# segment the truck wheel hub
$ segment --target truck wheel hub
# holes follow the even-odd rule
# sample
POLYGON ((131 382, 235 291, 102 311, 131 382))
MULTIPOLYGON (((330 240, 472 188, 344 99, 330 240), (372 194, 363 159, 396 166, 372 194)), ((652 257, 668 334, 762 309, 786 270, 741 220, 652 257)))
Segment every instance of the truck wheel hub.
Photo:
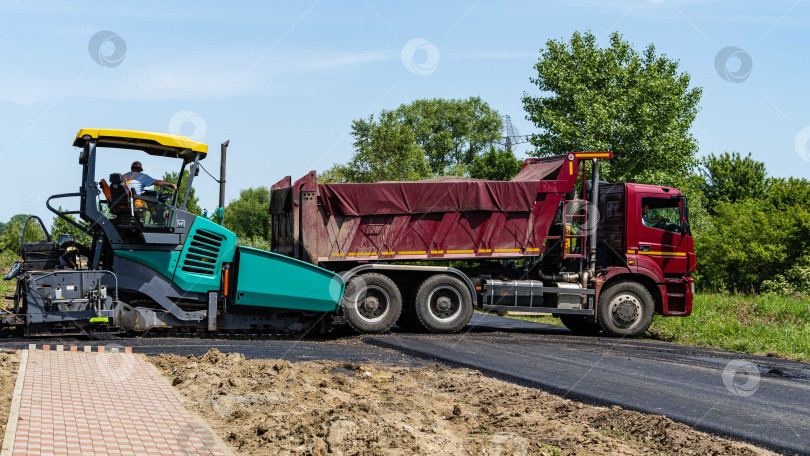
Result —
POLYGON ((369 296, 363 302, 363 308, 369 312, 373 312, 377 310, 380 306, 380 303, 377 297, 369 296))
POLYGON ((628 295, 621 295, 614 300, 612 308, 612 314, 615 320, 624 324, 629 324, 635 322, 639 316, 639 308, 640 306, 638 301, 635 297, 628 295))
POLYGON ((445 312, 448 311, 451 307, 452 306, 452 302, 450 298, 446 297, 441 297, 437 300, 436 305, 439 311, 445 312))

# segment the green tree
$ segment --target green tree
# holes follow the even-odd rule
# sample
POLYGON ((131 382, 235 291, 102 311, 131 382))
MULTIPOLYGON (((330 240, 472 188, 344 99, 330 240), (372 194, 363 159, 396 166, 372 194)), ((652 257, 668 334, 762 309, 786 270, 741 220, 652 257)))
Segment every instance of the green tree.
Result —
POLYGON ((245 189, 240 192, 239 198, 230 202, 224 209, 224 226, 236 234, 241 243, 261 244, 260 240, 266 240, 270 238, 271 222, 269 210, 270 192, 266 186, 245 189), (258 239, 251 242, 252 238, 258 239))
MULTIPOLYGON (((196 195, 195 189, 192 186, 189 196, 186 210, 197 215, 203 213, 199 205, 199 199, 196 195)), ((189 171, 184 169, 183 176, 183 180, 178 188, 178 196, 177 198, 178 206, 181 206, 184 198, 188 182, 189 171)), ((161 180, 177 184, 178 172, 166 172, 161 180)))
POLYGON ((349 163, 335 165, 326 172, 326 177, 338 182, 370 182, 384 180, 417 180, 431 176, 429 163, 423 151, 416 143, 416 138, 412 129, 400 121, 394 111, 382 111, 377 121, 372 117, 353 121, 352 128, 355 152, 349 163))
POLYGON ((470 168, 470 177, 479 179, 496 180, 509 180, 515 176, 521 169, 523 161, 516 158, 511 149, 498 149, 490 146, 490 150, 482 155, 476 157, 470 168))
POLYGON ((700 174, 703 179, 701 188, 710 206, 723 201, 734 203, 749 198, 761 198, 765 195, 768 184, 765 163, 752 159, 750 153, 745 158, 738 152, 730 153, 726 152, 721 155, 709 155, 701 160, 700 174))
POLYGON ((678 61, 657 54, 652 43, 640 54, 615 31, 610 37, 610 46, 600 48, 593 34, 575 32, 569 42, 549 40, 536 65, 537 76, 530 79, 542 93, 536 97, 524 92, 523 101, 527 116, 542 132, 531 137, 535 156, 545 156, 585 150, 612 150, 615 159, 603 161, 602 174, 607 180, 632 180, 651 172, 662 171, 671 174, 686 174, 694 165, 697 143, 689 131, 697 113, 702 88, 690 87, 690 75, 678 71, 678 61))
POLYGON ((394 111, 398 120, 414 132, 416 144, 423 150, 430 164, 431 171, 435 175, 453 174, 458 175, 467 175, 467 169, 478 156, 489 149, 490 144, 501 137, 502 123, 501 116, 479 97, 471 97, 467 99, 420 99, 408 104, 403 104, 394 111))
POLYGON ((768 179, 765 197, 775 209, 787 215, 790 215, 792 209, 798 207, 810 211, 810 181, 804 179, 791 177, 789 178, 772 178, 768 179))
MULTIPOLYGON (((6 230, 0 238, 0 251, 15 255, 19 252, 20 244, 24 225, 29 216, 25 214, 17 214, 10 219, 6 226, 6 230)), ((25 242, 37 242, 45 239, 45 235, 37 221, 32 220, 27 229, 25 237, 25 242)))
MULTIPOLYGON (((88 235, 60 217, 56 216, 50 228, 51 235, 54 240, 58 240, 59 235, 64 234, 68 234, 72 235, 75 241, 89 247, 91 239, 89 235, 88 235)), ((71 214, 66 216, 72 220, 76 220, 71 214)), ((60 205, 59 211, 63 210, 60 205)))
POLYGON ((353 121, 351 134, 353 138, 354 154, 348 163, 334 165, 320 176, 322 180, 334 182, 369 182, 385 180, 415 180, 448 174, 467 176, 476 158, 489 149, 491 143, 500 138, 502 125, 500 115, 477 96, 466 99, 425 99, 402 105, 394 110, 383 110, 379 115, 353 121))

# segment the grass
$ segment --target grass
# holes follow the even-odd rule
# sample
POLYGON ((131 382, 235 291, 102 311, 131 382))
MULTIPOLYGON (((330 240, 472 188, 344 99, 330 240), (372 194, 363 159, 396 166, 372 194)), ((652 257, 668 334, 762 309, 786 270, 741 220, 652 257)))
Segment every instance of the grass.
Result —
POLYGON ((810 299, 797 297, 781 297, 769 294, 756 296, 717 294, 698 294, 695 298, 692 315, 685 318, 656 316, 650 331, 653 338, 677 343, 710 347, 745 353, 774 355, 795 360, 810 361, 810 299))
MULTIPOLYGON (((776 356, 810 363, 810 299, 798 297, 781 297, 774 295, 738 295, 702 293, 695 297, 692 315, 688 317, 670 317, 656 316, 652 325, 645 337, 679 344, 709 347, 745 353, 776 356)), ((549 316, 509 316, 523 320, 556 325, 562 325, 559 319, 549 316)))
POLYGON ((492 315, 498 315, 516 319, 538 323, 541 323, 561 326, 562 324, 559 318, 548 315, 503 315, 499 313, 480 311, 482 313, 492 315))

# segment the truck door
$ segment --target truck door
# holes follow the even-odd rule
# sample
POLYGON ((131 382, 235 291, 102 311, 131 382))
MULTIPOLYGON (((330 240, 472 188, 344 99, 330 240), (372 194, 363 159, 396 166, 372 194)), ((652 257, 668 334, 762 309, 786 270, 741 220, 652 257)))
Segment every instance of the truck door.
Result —
POLYGON ((636 241, 638 254, 648 256, 658 264, 665 275, 671 278, 675 276, 682 276, 688 272, 688 235, 681 232, 682 223, 684 219, 684 213, 681 198, 662 191, 661 193, 637 193, 635 199, 636 218, 635 222, 636 241))

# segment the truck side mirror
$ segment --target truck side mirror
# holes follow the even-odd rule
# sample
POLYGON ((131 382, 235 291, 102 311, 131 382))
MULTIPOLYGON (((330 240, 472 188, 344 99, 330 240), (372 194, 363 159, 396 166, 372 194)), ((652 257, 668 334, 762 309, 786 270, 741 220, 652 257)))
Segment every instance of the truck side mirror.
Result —
POLYGON ((681 223, 681 233, 684 234, 688 234, 690 233, 690 229, 689 222, 685 221, 681 223))

